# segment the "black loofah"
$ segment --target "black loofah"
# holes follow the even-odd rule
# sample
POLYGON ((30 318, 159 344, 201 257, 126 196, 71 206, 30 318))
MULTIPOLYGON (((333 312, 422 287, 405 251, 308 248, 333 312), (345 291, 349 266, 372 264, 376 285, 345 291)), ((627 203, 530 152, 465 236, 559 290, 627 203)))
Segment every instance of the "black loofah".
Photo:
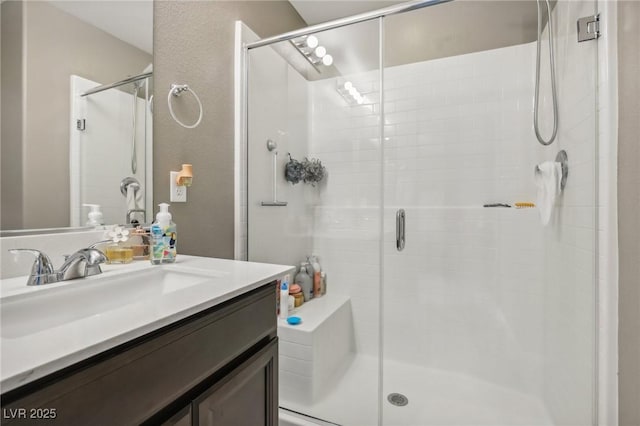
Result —
POLYGON ((305 171, 304 167, 302 163, 292 158, 289 152, 289 161, 285 167, 285 179, 295 185, 301 181, 305 179, 305 171))

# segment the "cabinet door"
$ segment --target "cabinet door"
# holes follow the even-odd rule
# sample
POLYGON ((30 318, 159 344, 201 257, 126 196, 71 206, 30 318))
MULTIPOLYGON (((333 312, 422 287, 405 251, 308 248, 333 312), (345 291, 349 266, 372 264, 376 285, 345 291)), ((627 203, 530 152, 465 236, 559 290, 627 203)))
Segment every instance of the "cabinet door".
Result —
POLYGON ((192 419, 191 404, 177 413, 168 420, 161 425, 163 426, 192 426, 192 419))
POLYGON ((212 426, 278 426, 278 393, 277 338, 274 338, 268 345, 231 372, 227 376, 203 393, 194 403, 194 424, 212 426))

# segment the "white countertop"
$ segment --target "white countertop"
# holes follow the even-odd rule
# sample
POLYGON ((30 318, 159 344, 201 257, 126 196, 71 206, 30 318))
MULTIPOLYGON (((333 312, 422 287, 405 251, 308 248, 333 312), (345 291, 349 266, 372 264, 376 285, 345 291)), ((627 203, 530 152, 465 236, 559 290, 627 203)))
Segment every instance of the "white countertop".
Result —
MULTIPOLYGON (((0 348, 0 388, 3 393, 153 331, 252 290, 294 271, 294 267, 288 266, 179 255, 175 264, 152 265, 147 261, 138 261, 125 265, 103 265, 103 273, 96 276, 40 286, 26 286, 26 276, 0 280, 0 297, 2 313, 0 348), (99 281, 108 289, 105 278, 122 279, 155 270, 173 271, 179 273, 192 273, 206 279, 205 285, 195 285, 184 291, 179 289, 158 297, 144 296, 137 300, 122 301, 122 295, 114 295, 114 299, 120 296, 120 300, 108 309, 93 313, 90 306, 77 306, 85 313, 72 320, 54 321, 46 329, 9 332, 10 326, 19 328, 21 324, 8 324, 15 319, 8 314, 12 308, 30 299, 49 300, 53 301, 73 298, 76 290, 83 291, 99 281)), ((47 322, 47 311, 42 311, 43 321, 47 322)), ((275 292, 274 288, 274 316, 275 312, 275 292)))

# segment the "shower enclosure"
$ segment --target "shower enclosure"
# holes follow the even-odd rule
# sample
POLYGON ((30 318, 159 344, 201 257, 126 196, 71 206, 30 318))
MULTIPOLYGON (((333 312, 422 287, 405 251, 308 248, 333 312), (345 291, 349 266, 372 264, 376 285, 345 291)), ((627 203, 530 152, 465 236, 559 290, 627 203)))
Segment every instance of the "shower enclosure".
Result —
POLYGON ((103 85, 76 75, 71 76, 70 164, 70 226, 82 226, 86 224, 88 210, 86 204, 97 204, 102 208, 104 224, 127 224, 134 220, 143 223, 150 221, 153 210, 152 201, 152 178, 153 174, 152 159, 152 72, 149 71, 114 83, 103 85))
MULTIPOLYGON (((576 20, 597 13, 596 1, 559 1, 553 6, 553 22, 559 126, 556 140, 547 147, 538 143, 533 127, 536 56, 536 3, 530 1, 416 2, 244 44, 244 143, 240 151, 242 206, 247 235, 240 253, 251 261, 298 265, 315 254, 327 276, 327 295, 308 301, 295 311, 304 323, 298 328, 280 322, 280 405, 285 409, 330 422, 347 425, 584 425, 597 423, 597 165, 597 42, 577 43, 576 20), (568 153, 569 177, 553 208, 550 222, 544 227, 537 208, 515 208, 516 202, 538 202, 533 168, 555 158, 560 149, 568 153), (285 179, 285 166, 290 159, 320 159, 327 172, 322 182, 293 184, 285 179)), ((542 135, 549 137, 553 123, 547 42, 542 44, 539 123, 542 135)))

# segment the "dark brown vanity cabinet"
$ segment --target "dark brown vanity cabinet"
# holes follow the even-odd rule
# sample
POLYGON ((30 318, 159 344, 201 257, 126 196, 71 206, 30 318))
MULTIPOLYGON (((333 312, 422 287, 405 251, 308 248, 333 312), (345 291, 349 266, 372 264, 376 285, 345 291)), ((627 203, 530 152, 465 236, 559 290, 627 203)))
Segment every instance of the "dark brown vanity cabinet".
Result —
POLYGON ((204 426, 227 425, 277 426, 278 422, 276 381, 277 375, 277 342, 274 340, 266 347, 223 379, 214 385, 195 400, 192 407, 194 418, 193 424, 204 426))
POLYGON ((118 425, 140 424, 189 425, 262 425, 276 426, 278 401, 276 317, 274 311, 274 283, 260 288, 156 331, 2 395, 3 424, 118 425), (34 417, 43 410, 55 413, 46 419, 34 417), (26 418, 18 415, 20 409, 26 410, 26 418))

